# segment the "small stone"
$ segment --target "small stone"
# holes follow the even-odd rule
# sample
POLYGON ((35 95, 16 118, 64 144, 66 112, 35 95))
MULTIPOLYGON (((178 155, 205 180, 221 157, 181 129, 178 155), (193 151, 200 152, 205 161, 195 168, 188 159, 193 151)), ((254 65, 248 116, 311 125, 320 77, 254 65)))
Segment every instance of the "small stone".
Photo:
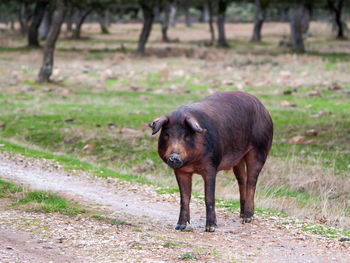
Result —
POLYGON ((139 91, 143 89, 143 87, 138 85, 131 85, 130 88, 131 90, 137 92, 135 91, 139 91))
POLYGON ((81 149, 84 151, 86 151, 92 149, 93 145, 91 144, 87 144, 81 149))
POLYGON ((286 107, 290 106, 290 104, 287 100, 283 100, 280 104, 281 106, 286 107))
POLYGON ((343 89, 342 88, 338 83, 333 83, 332 86, 328 87, 328 90, 331 91, 343 89))
POLYGON ((229 86, 234 84, 233 80, 223 80, 221 83, 222 85, 229 86))
POLYGON ((314 129, 309 129, 311 130, 307 130, 305 133, 306 136, 312 137, 317 136, 318 132, 314 129))
POLYGON ((62 97, 66 98, 67 96, 68 98, 69 92, 69 91, 65 89, 64 90, 63 89, 61 93, 62 97))
POLYGON ((303 144, 306 140, 307 139, 303 136, 295 136, 293 137, 287 141, 291 144, 303 144))
POLYGON ((292 90, 284 90, 283 93, 285 95, 291 95, 292 94, 292 90))
POLYGON ((350 238, 344 237, 343 237, 338 240, 341 242, 345 242, 350 241, 350 238))
POLYGON ((313 145, 317 143, 317 141, 315 140, 308 140, 306 141, 302 144, 309 145, 313 145))
POLYGON ((309 92, 308 95, 311 96, 321 96, 322 94, 322 92, 318 90, 313 90, 309 92))
POLYGON ((108 123, 108 128, 111 129, 115 128, 115 124, 113 123, 108 123))
POLYGON ((74 119, 73 118, 69 118, 64 121, 67 123, 73 123, 74 121, 74 119))
POLYGON ((281 77, 284 78, 289 78, 291 76, 291 72, 289 71, 281 71, 280 74, 281 77))

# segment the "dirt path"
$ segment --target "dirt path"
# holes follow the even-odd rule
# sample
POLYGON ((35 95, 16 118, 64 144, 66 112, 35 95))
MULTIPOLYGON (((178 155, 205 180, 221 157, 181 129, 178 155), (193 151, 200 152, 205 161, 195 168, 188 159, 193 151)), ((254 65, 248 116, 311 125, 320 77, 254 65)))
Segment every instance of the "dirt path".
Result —
POLYGON ((55 249, 45 253, 42 245, 39 249, 33 249, 31 240, 35 240, 28 233, 38 236, 43 229, 42 225, 30 230, 21 222, 15 219, 19 217, 25 217, 28 212, 7 210, 0 213, 0 257, 9 260, 4 262, 10 262, 18 256, 20 262, 64 262, 74 256, 74 260, 69 262, 81 262, 75 255, 81 250, 80 255, 84 262, 92 262, 98 258, 99 262, 121 261, 162 262, 177 261, 181 260, 181 255, 189 251, 193 252, 197 257, 183 257, 189 260, 208 262, 233 262, 350 262, 350 249, 349 245, 334 241, 326 240, 320 237, 310 236, 295 229, 287 229, 276 223, 274 218, 264 218, 257 216, 253 224, 241 224, 237 214, 228 213, 221 211, 217 212, 219 229, 214 233, 204 233, 205 217, 204 207, 196 202, 191 205, 193 232, 178 232, 173 229, 178 215, 178 198, 171 195, 157 195, 152 187, 133 184, 115 179, 107 179, 95 178, 83 173, 69 174, 62 169, 56 169, 44 160, 27 159, 22 157, 10 157, 6 154, 0 152, 0 178, 29 186, 35 189, 55 191, 85 204, 98 204, 103 208, 109 210, 112 216, 124 218, 134 226, 137 225, 138 229, 128 227, 116 228, 104 225, 100 222, 86 220, 96 234, 99 230, 96 225, 103 228, 104 233, 109 233, 107 240, 104 234, 104 249, 109 249, 104 258, 96 249, 93 236, 87 232, 89 243, 81 242, 82 238, 75 237, 76 231, 88 231, 87 228, 81 228, 81 222, 69 222, 74 220, 57 215, 37 214, 30 214, 30 218, 35 218, 40 222, 50 225, 50 229, 45 232, 47 243, 54 235, 56 241, 63 235, 68 235, 69 230, 61 232, 62 225, 70 225, 71 237, 64 247, 58 249, 57 255, 62 255, 59 259, 55 256, 55 249), (116 258, 111 258, 111 250, 116 254, 116 258), (114 242, 118 242, 115 246, 106 248, 114 242), (78 246, 73 245, 76 240, 80 240, 78 246))

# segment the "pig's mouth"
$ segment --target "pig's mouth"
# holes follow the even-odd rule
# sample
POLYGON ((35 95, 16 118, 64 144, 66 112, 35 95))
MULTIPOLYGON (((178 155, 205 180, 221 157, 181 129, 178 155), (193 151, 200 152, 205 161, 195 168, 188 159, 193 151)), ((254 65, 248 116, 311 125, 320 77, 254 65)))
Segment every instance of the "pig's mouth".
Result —
POLYGON ((167 161, 167 163, 171 168, 176 169, 181 168, 183 165, 184 164, 182 159, 181 158, 179 154, 174 153, 170 155, 167 161))

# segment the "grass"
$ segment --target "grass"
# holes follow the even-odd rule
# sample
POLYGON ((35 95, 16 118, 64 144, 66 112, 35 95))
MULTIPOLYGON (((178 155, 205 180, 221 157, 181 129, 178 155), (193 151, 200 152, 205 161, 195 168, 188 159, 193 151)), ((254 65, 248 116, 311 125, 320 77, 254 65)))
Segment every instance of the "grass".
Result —
POLYGON ((5 182, 7 181, 0 180, 0 198, 8 197, 18 192, 22 192, 23 191, 22 187, 16 185, 10 182, 5 182))
POLYGON ((78 214, 85 213, 85 210, 80 208, 78 204, 74 202, 69 201, 61 197, 54 193, 44 191, 32 190, 34 191, 29 191, 13 183, 1 180, 0 181, 0 198, 9 198, 13 200, 12 206, 20 206, 33 211, 40 212, 48 213, 57 212, 68 215, 73 216, 78 214))
POLYGON ((185 260, 196 260, 197 258, 194 254, 187 252, 180 256, 180 259, 185 260))
POLYGON ((99 215, 94 214, 90 216, 91 218, 101 221, 117 226, 125 225, 126 223, 122 221, 120 221, 116 219, 112 218, 99 215))
POLYGON ((68 170, 79 170, 91 172, 94 176, 105 177, 113 177, 118 178, 132 182, 140 183, 145 184, 152 184, 149 180, 140 177, 136 175, 119 173, 112 170, 101 167, 97 167, 88 163, 79 160, 68 156, 58 155, 48 153, 38 150, 32 149, 25 147, 12 143, 0 140, 0 144, 2 145, 0 149, 8 152, 15 153, 19 153, 25 155, 23 156, 38 158, 42 158, 58 162, 64 166, 68 170))
POLYGON ((68 201, 64 198, 60 197, 56 194, 48 192, 35 190, 36 191, 32 191, 25 193, 24 197, 17 201, 14 205, 18 206, 23 205, 27 205, 31 210, 43 212, 47 213, 58 212, 68 215, 74 216, 78 214, 85 213, 85 210, 79 208, 78 204, 73 202, 68 201))
MULTIPOLYGON (((78 66, 57 64, 65 80, 59 84, 42 85, 35 82, 36 70, 21 70, 21 59, 35 51, 22 48, 21 44, 0 48, 0 61, 9 52, 18 57, 18 65, 12 62, 9 69, 0 65, 0 73, 10 76, 8 70, 19 70, 22 77, 13 85, 4 84, 0 88, 0 122, 6 125, 0 129, 0 149, 24 154, 28 156, 50 159, 62 163, 66 169, 86 170, 98 176, 115 177, 134 182, 156 185, 158 194, 175 194, 178 190, 172 171, 165 166, 157 155, 157 137, 151 137, 147 124, 156 117, 170 112, 182 104, 202 98, 216 91, 243 89, 257 96, 266 106, 272 115, 275 133, 271 156, 259 180, 257 192, 258 207, 281 210, 289 214, 308 216, 320 213, 328 217, 333 225, 339 220, 333 215, 341 215, 345 218, 341 224, 350 227, 350 222, 345 220, 349 206, 349 191, 345 189, 350 175, 350 151, 348 142, 350 138, 350 81, 348 77, 349 51, 340 42, 332 41, 332 53, 326 50, 328 43, 323 40, 308 43, 308 53, 301 55, 294 55, 276 47, 280 39, 273 35, 264 37, 264 44, 248 43, 247 38, 240 36, 230 38, 231 47, 227 49, 205 49, 214 59, 203 57, 195 51, 188 57, 169 56, 164 58, 153 56, 142 58, 134 57, 128 52, 124 53, 126 60, 114 60, 113 54, 118 55, 120 42, 124 43, 127 52, 134 40, 119 40, 112 34, 103 39, 91 34, 89 40, 79 41, 78 48, 71 48, 72 41, 63 40, 58 43, 57 59, 69 60, 68 55, 74 52, 74 59, 78 66), (303 135, 307 129, 316 129, 318 134, 313 145, 290 145, 287 140, 297 135, 303 135), (92 66, 90 72, 80 72, 87 57, 92 66), (341 90, 327 90, 331 83, 340 81, 341 90), (309 91, 321 89, 322 96, 309 96, 309 91), (112 70, 112 76, 104 79, 103 74, 106 69, 112 70), (101 44, 118 44, 107 49, 95 46, 101 44), (297 107, 284 107, 280 103, 285 100, 297 107), (326 111, 331 112, 315 118, 310 117, 326 111), (292 90, 292 95, 284 95, 283 90, 292 90), (68 90, 69 96, 62 96, 62 90, 68 90), (225 84, 222 80, 228 80, 231 84, 225 84), (282 76, 285 71, 291 76, 282 76)), ((237 210, 238 191, 233 174, 220 173, 217 180, 218 199, 233 200, 232 206, 237 210)), ((203 183, 201 177, 195 176, 193 189, 199 195, 203 195, 203 183)), ((196 49, 199 40, 189 40, 179 44, 196 49)), ((156 40, 152 40, 149 47, 159 51, 156 40)), ((194 34, 196 27, 183 33, 194 34)))

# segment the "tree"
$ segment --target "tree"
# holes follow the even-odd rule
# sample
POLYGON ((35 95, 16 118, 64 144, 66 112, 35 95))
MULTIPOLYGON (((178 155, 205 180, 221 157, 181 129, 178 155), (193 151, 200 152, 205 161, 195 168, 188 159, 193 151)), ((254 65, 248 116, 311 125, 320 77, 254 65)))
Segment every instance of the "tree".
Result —
POLYGON ((33 47, 38 47, 40 46, 39 41, 39 27, 41 23, 45 13, 46 6, 48 5, 48 1, 44 0, 38 0, 35 7, 31 22, 28 33, 28 46, 33 47))
POLYGON ((159 2, 156 0, 139 0, 139 4, 141 7, 143 14, 143 27, 139 38, 137 52, 139 55, 143 55, 145 51, 145 46, 149 37, 153 25, 154 19, 155 16, 153 7, 159 2))
POLYGON ((227 7, 229 0, 217 0, 217 7, 218 11, 217 18, 218 36, 218 42, 219 46, 228 46, 226 39, 225 32, 225 15, 227 7))
POLYGON ((81 28, 85 20, 90 13, 94 10, 93 6, 89 5, 91 6, 87 6, 86 8, 78 7, 77 18, 77 20, 74 31, 73 32, 73 38, 79 39, 81 35, 81 28))
POLYGON ((175 27, 176 25, 176 20, 177 10, 177 6, 175 1, 172 1, 171 5, 170 6, 170 13, 169 22, 172 27, 175 27))
POLYGON ((251 40, 253 42, 260 42, 261 40, 261 33, 264 21, 265 21, 266 15, 266 10, 270 2, 270 0, 255 0, 257 9, 255 18, 254 22, 254 26, 253 33, 251 40))
POLYGON ((185 17, 185 23, 187 27, 191 27, 192 25, 191 18, 189 10, 189 5, 188 1, 184 0, 182 4, 183 6, 185 17))
POLYGON ((21 1, 20 3, 20 7, 18 13, 18 19, 20 24, 21 32, 21 33, 23 36, 27 34, 28 28, 28 24, 32 13, 30 9, 30 5, 28 1, 21 1))
POLYGON ((292 50, 298 52, 304 52, 305 48, 303 38, 303 17, 308 14, 307 5, 312 5, 313 1, 311 0, 294 0, 294 8, 292 13, 291 22, 291 38, 292 50))
POLYGON ((207 2, 209 14, 209 22, 208 20, 210 32, 211 38, 210 44, 213 45, 215 41, 215 33, 213 25, 213 12, 214 14, 213 5, 213 0, 206 0, 207 2))
POLYGON ((67 0, 56 0, 55 10, 53 14, 51 26, 44 46, 43 57, 43 63, 38 76, 38 82, 49 82, 52 73, 54 60, 54 55, 55 45, 58 38, 65 14, 67 2, 67 0))
POLYGON ((109 32, 108 28, 110 24, 110 17, 109 10, 108 8, 102 9, 104 8, 99 8, 97 12, 98 12, 98 19, 100 26, 102 35, 103 34, 109 34, 109 32))
POLYGON ((69 33, 73 31, 73 19, 75 14, 75 10, 73 6, 69 3, 67 7, 66 16, 65 18, 66 22, 66 29, 67 33, 69 33))
POLYGON ((45 13, 39 28, 39 33, 40 39, 46 39, 47 36, 51 25, 52 19, 52 15, 54 10, 52 7, 52 5, 48 5, 46 8, 45 13))
POLYGON ((337 26, 338 29, 337 36, 338 39, 343 39, 345 38, 344 33, 344 25, 341 17, 342 13, 343 6, 344 4, 344 0, 328 0, 328 6, 332 14, 334 21, 337 26))
POLYGON ((168 28, 169 24, 170 16, 170 9, 171 3, 167 0, 165 0, 163 5, 161 9, 163 9, 163 16, 161 25, 162 31, 162 41, 165 42, 169 42, 169 39, 167 33, 168 28))

